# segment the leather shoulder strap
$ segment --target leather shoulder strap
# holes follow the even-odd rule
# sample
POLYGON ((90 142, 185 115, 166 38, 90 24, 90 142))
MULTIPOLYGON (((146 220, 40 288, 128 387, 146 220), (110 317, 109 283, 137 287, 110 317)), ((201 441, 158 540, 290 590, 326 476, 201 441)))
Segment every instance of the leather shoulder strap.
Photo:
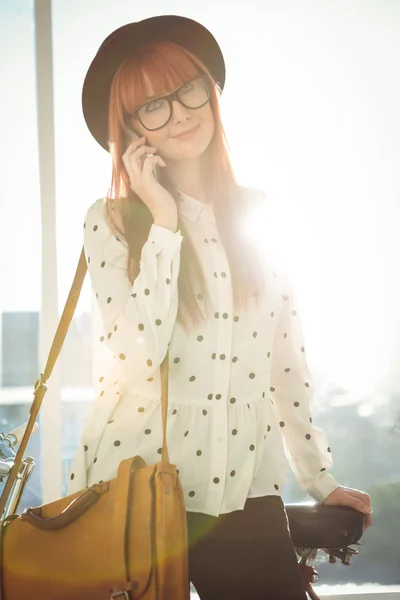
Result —
MULTIPOLYGON (((82 287, 87 271, 87 265, 83 247, 81 253, 72 285, 59 323, 48 357, 44 372, 40 374, 39 378, 36 382, 34 388, 34 399, 30 409, 30 417, 22 439, 17 452, 14 464, 7 479, 3 492, 0 499, 0 519, 2 517, 7 500, 15 480, 35 423, 45 394, 47 390, 46 383, 50 377, 60 353, 73 317, 78 302, 82 287)), ((166 439, 166 427, 168 400, 167 394, 168 390, 168 352, 161 366, 162 392, 162 409, 163 431, 162 459, 169 461, 166 439)))
POLYGON ((46 383, 51 374, 61 350, 71 322, 73 317, 87 270, 87 266, 84 252, 84 248, 82 248, 74 280, 60 321, 51 347, 44 371, 36 382, 34 388, 34 399, 30 409, 30 417, 15 458, 14 464, 10 472, 0 499, 0 518, 2 517, 7 500, 19 470, 20 465, 22 460, 45 394, 47 390, 46 383))

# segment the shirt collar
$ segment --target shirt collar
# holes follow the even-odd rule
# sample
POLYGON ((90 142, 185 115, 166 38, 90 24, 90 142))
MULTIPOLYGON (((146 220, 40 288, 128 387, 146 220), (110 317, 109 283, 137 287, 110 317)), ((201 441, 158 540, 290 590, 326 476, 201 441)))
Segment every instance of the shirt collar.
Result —
POLYGON ((178 210, 180 214, 192 221, 196 222, 201 214, 208 214, 212 209, 212 205, 206 204, 187 194, 178 190, 180 197, 178 203, 178 210))

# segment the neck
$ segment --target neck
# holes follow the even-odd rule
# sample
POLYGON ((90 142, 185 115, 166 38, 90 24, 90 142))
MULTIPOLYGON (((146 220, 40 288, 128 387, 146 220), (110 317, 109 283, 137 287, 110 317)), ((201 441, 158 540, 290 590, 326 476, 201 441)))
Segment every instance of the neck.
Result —
POLYGON ((196 157, 196 158, 179 161, 168 160, 168 165, 166 169, 165 168, 166 174, 173 185, 178 189, 202 202, 207 203, 203 180, 203 171, 201 157, 196 157))

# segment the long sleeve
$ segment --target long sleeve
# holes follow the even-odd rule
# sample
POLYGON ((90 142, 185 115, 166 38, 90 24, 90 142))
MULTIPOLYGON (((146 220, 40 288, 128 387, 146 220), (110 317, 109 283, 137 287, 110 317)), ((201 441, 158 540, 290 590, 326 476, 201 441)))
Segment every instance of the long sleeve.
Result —
POLYGON ((126 271, 128 252, 126 245, 115 236, 106 220, 104 200, 102 199, 94 203, 87 212, 84 228, 84 248, 93 291, 95 292, 103 325, 104 334, 99 341, 108 345, 132 383, 153 376, 165 357, 171 337, 178 309, 178 279, 180 264, 180 251, 182 239, 180 231, 175 233, 153 224, 141 252, 140 271, 132 286, 128 279, 126 271))
POLYGON ((282 307, 274 340, 271 371, 271 396, 281 429, 286 453, 291 468, 300 486, 314 499, 321 502, 335 489, 340 485, 328 471, 333 465, 332 455, 325 432, 312 424, 311 408, 314 394, 314 387, 312 377, 306 361, 302 326, 294 287, 289 278, 284 277, 285 283, 282 296, 282 307))

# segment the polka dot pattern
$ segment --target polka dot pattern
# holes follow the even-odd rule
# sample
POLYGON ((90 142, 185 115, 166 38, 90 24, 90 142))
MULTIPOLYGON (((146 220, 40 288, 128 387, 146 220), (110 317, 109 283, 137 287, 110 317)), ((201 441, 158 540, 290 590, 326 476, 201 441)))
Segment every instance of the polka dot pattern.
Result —
POLYGON ((152 227, 141 253, 141 271, 133 286, 128 280, 125 269, 127 254, 125 243, 112 233, 104 217, 101 200, 91 207, 86 216, 84 229, 85 249, 91 281, 103 319, 104 331, 95 331, 95 344, 110 350, 114 365, 124 374, 110 379, 108 370, 95 373, 94 381, 98 387, 95 419, 104 423, 96 440, 84 431, 81 449, 84 453, 88 477, 86 482, 79 461, 71 467, 70 483, 78 489, 114 477, 122 456, 141 455, 149 465, 160 460, 162 440, 160 400, 160 358, 170 349, 168 432, 171 463, 177 465, 186 503, 191 510, 215 515, 242 509, 247 497, 283 493, 286 457, 282 453, 280 439, 284 436, 290 443, 300 484, 317 500, 323 499, 335 486, 329 471, 332 461, 332 452, 325 434, 313 426, 311 412, 314 390, 307 364, 299 311, 293 285, 285 275, 267 265, 265 295, 251 290, 247 309, 235 305, 232 293, 232 274, 214 218, 212 208, 182 194, 178 207, 185 225, 185 235, 191 238, 203 268, 208 289, 193 281, 195 307, 208 312, 208 320, 185 332, 176 318, 180 250, 183 235, 156 226, 152 227), (263 470, 263 458, 268 456, 268 468, 263 470), (129 382, 129 395, 125 393, 125 382, 129 382))

